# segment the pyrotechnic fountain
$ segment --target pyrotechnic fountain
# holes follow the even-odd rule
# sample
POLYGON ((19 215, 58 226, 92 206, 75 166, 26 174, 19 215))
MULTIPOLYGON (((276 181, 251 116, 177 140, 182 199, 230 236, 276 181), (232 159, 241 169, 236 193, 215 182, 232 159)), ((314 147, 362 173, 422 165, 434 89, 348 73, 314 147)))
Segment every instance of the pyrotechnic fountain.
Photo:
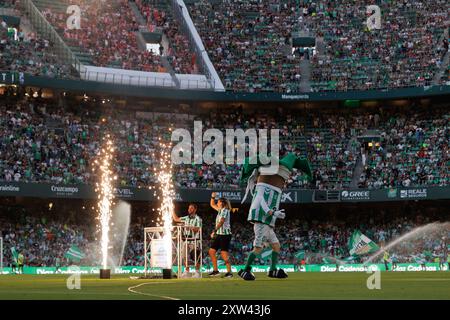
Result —
POLYGON ((157 226, 162 226, 164 229, 164 234, 163 239, 165 250, 167 257, 166 263, 167 269, 163 270, 164 277, 171 277, 171 270, 173 262, 172 259, 172 214, 174 210, 174 202, 175 194, 172 179, 171 143, 163 143, 160 137, 160 147, 158 159, 158 165, 154 167, 155 175, 158 179, 159 189, 159 196, 157 197, 161 202, 160 206, 158 209, 159 214, 157 226))
POLYGON ((98 201, 97 210, 99 223, 98 227, 100 228, 101 238, 102 269, 100 271, 100 278, 110 278, 110 269, 108 269, 108 252, 109 240, 110 222, 114 197, 113 186, 113 182, 116 178, 113 174, 111 167, 111 162, 114 151, 113 142, 109 134, 105 139, 104 145, 100 151, 100 155, 99 159, 95 161, 95 167, 100 170, 100 182, 96 182, 96 191, 98 194, 98 201))

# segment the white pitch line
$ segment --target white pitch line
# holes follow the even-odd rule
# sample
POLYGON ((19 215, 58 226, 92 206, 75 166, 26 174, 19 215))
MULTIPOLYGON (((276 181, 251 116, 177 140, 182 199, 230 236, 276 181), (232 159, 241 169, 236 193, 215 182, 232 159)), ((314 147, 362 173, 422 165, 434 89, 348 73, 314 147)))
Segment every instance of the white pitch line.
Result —
POLYGON ((128 291, 132 292, 132 293, 144 295, 149 296, 157 297, 170 300, 180 300, 180 299, 172 297, 166 296, 156 295, 152 294, 144 293, 138 291, 132 290, 144 285, 155 284, 174 284, 174 282, 148 282, 146 283, 142 283, 138 285, 134 286, 128 288, 128 291))
POLYGON ((414 282, 421 281, 425 282, 428 281, 440 281, 438 282, 445 281, 450 281, 450 278, 419 278, 415 279, 390 279, 386 281, 393 281, 391 282, 399 281, 414 282))

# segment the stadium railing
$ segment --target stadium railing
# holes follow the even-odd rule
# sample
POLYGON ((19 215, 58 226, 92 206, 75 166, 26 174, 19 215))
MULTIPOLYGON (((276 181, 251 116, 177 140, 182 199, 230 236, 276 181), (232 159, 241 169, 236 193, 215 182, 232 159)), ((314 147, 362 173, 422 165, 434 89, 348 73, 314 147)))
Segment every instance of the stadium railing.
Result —
MULTIPOLYGON (((169 73, 149 73, 145 75, 141 72, 128 70, 116 69, 106 70, 109 68, 96 68, 94 67, 81 65, 79 72, 81 80, 109 83, 121 85, 130 85, 140 87, 154 87, 177 88, 177 84, 176 84, 169 73), (93 70, 94 69, 101 69, 101 71, 93 70)), ((201 90, 213 90, 215 87, 215 80, 209 79, 202 75, 187 75, 177 74, 176 76, 180 85, 180 89, 201 90)))

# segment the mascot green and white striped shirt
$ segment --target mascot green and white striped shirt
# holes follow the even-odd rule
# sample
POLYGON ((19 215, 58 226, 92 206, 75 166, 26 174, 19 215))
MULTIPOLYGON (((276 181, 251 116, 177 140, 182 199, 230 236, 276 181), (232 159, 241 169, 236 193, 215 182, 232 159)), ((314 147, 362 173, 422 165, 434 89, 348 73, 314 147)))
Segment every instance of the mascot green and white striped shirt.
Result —
POLYGON ((247 220, 251 222, 257 222, 269 225, 269 226, 274 227, 277 218, 273 215, 269 215, 268 212, 271 210, 275 211, 279 209, 280 202, 281 200, 282 190, 274 186, 264 183, 257 183, 255 187, 254 193, 251 206, 249 212, 248 218, 247 220))

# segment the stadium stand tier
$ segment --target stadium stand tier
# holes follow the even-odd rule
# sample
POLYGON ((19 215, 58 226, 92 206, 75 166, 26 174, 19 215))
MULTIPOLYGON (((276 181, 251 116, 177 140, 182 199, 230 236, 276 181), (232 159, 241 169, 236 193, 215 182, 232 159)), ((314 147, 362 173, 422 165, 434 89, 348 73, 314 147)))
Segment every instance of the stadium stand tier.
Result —
POLYGON ((298 92, 301 78, 300 61, 307 58, 307 54, 293 53, 290 42, 293 31, 305 31, 323 42, 325 49, 312 57, 311 87, 316 91, 339 90, 360 90, 430 85, 434 75, 442 62, 444 33, 447 23, 449 4, 446 0, 397 2, 385 1, 378 1, 382 14, 382 30, 368 30, 366 23, 366 4, 349 0, 336 2, 330 1, 225 1, 198 0, 200 1, 188 1, 190 12, 208 51, 227 88, 232 90, 258 92, 265 91, 288 92, 298 92))
POLYGON ((126 0, 100 1, 78 1, 60 0, 56 1, 40 0, 33 1, 44 16, 52 25, 74 53, 83 64, 103 67, 138 70, 143 71, 161 72, 165 71, 158 55, 138 48, 136 32, 140 29, 136 19, 126 0), (67 29, 67 7, 72 4, 77 5, 81 8, 81 29, 67 29))
POLYGON ((159 27, 163 30, 169 41, 169 52, 166 54, 170 61, 175 73, 180 74, 191 74, 198 73, 198 68, 196 60, 196 56, 186 35, 181 32, 181 25, 173 15, 169 0, 136 0, 135 2, 146 21, 148 25, 148 29, 151 31, 159 27))
MULTIPOLYGON (((423 205, 411 204, 407 206, 380 207, 347 207, 344 214, 337 214, 335 209, 287 207, 288 219, 277 226, 277 233, 282 245, 280 264, 313 264, 336 263, 336 259, 349 257, 348 241, 353 231, 359 230, 381 246, 418 227, 435 222, 444 222, 448 217, 441 206, 428 203, 423 205), (294 255, 300 251, 305 251, 305 258, 299 260, 294 255)), ((78 205, 67 203, 66 205, 56 203, 52 211, 43 205, 23 206, 1 206, 3 214, 0 218, 0 232, 7 247, 14 247, 25 255, 27 266, 54 266, 56 257, 60 259, 62 266, 71 264, 64 256, 71 246, 77 246, 85 256, 79 263, 83 265, 98 265, 100 261, 96 239, 97 233, 93 217, 78 205)), ((446 262, 446 240, 450 235, 450 229, 443 225, 429 232, 413 237, 391 250, 391 256, 397 263, 434 262, 437 257, 446 262)), ((135 215, 131 222, 122 261, 122 265, 143 265, 143 227, 153 223, 154 213, 148 208, 133 209, 135 215)), ((252 249, 253 235, 251 226, 246 220, 245 206, 231 216, 233 236, 231 246, 232 263, 236 265, 245 263, 246 257, 252 249)), ((209 267, 211 263, 207 251, 209 244, 208 236, 214 223, 214 215, 210 208, 201 205, 198 212, 203 221, 204 257, 203 263, 209 267)), ((8 249, 5 253, 5 266, 12 262, 11 254, 8 249)), ((263 259, 257 259, 256 265, 268 263, 263 259)), ((365 256, 356 261, 361 263, 369 257, 365 256)), ((183 215, 182 208, 177 208, 178 214, 183 215)), ((120 251, 116 247, 113 257, 120 251)), ((382 256, 374 261, 381 262, 382 256)))
MULTIPOLYGON (((368 30, 366 4, 347 0, 338 2, 301 0, 263 1, 185 0, 187 7, 196 29, 214 66, 227 90, 238 92, 267 92, 286 93, 365 90, 380 90, 448 84, 448 1, 442 0, 396 2, 388 1, 376 1, 382 12, 381 29, 368 30), (293 47, 293 38, 302 36, 315 39, 315 48, 293 47)), ((102 1, 70 0, 31 0, 50 23, 82 64, 86 65, 143 71, 195 74, 201 72, 195 50, 179 16, 174 14, 173 2, 169 0, 122 0, 102 1), (146 51, 138 41, 140 31, 160 34, 164 38, 161 43, 162 56, 146 51), (81 30, 67 30, 67 7, 72 4, 80 5, 81 11, 81 30)), ((22 60, 15 63, 25 65, 19 70, 38 75, 64 77, 71 72, 48 55, 39 59, 31 46, 22 42, 12 44, 9 38, 9 46, 19 46, 22 60)), ((21 1, 3 1, 2 5, 19 9, 26 17, 21 1)), ((1 53, 7 57, 9 51, 3 46, 1 53)), ((46 47, 46 51, 52 51, 50 42, 46 47)), ((7 63, 1 69, 10 70, 7 63)), ((38 39, 41 35, 35 35, 31 38, 38 39)), ((3 43, 7 39, 2 35, 3 43)))
POLYGON ((22 72, 33 75, 38 75, 55 78, 77 78, 76 74, 72 68, 64 63, 54 52, 52 42, 40 37, 33 32, 26 32, 19 28, 16 35, 13 29, 9 29, 6 23, 3 20, 0 29, 0 70, 5 71, 18 72, 22 72), (18 39, 14 39, 15 35, 18 39))
MULTIPOLYGON (((114 170, 118 177, 119 186, 152 186, 157 182, 152 169, 156 160, 154 153, 159 144, 159 137, 169 142, 172 128, 188 128, 193 133, 194 119, 203 122, 203 129, 280 129, 280 153, 293 152, 308 158, 313 167, 313 181, 308 181, 305 175, 295 172, 287 184, 292 188, 330 190, 361 187, 372 189, 426 186, 449 186, 450 161, 448 145, 450 140, 448 108, 436 106, 432 108, 383 108, 370 112, 362 110, 336 113, 333 109, 303 112, 264 111, 247 113, 240 109, 223 110, 200 114, 192 114, 177 110, 167 113, 141 113, 113 107, 107 108, 100 102, 67 102, 67 108, 60 108, 55 101, 33 98, 31 93, 28 97, 18 94, 13 101, 3 100, 0 106, 0 181, 47 182, 62 184, 94 184, 98 177, 92 170, 92 165, 101 145, 103 136, 108 132, 113 135, 117 151, 114 170), (374 132, 379 143, 369 147, 360 138, 369 131, 374 132)), ((174 182, 178 188, 239 188, 240 165, 183 165, 174 166, 174 182)))

